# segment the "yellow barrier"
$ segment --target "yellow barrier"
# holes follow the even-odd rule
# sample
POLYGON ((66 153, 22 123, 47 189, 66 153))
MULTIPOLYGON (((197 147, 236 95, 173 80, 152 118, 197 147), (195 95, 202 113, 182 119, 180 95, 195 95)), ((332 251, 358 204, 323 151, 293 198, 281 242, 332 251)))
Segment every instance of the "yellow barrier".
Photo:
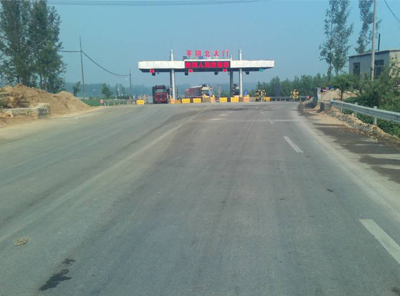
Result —
POLYGON ((231 99, 231 103, 238 103, 239 101, 239 97, 232 97, 231 99))
POLYGON ((250 102, 250 97, 244 97, 243 100, 243 102, 247 102, 246 103, 250 102))
POLYGON ((145 101, 143 100, 136 100, 136 104, 139 105, 144 105, 145 103, 145 101))
POLYGON ((220 97, 219 102, 222 103, 227 103, 228 99, 227 101, 227 97, 220 97))
POLYGON ((264 96, 263 101, 268 102, 272 101, 271 100, 271 98, 269 97, 265 97, 264 96))
POLYGON ((202 102, 201 98, 193 98, 193 103, 196 103, 197 104, 202 102))
POLYGON ((182 104, 190 104, 190 98, 184 98, 181 100, 182 104))

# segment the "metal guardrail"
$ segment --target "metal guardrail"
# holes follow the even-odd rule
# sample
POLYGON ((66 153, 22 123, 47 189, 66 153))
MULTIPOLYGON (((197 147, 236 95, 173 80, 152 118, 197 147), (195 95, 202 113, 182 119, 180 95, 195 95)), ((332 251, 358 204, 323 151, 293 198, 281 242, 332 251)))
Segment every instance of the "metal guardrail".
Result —
POLYGON ((133 99, 132 101, 124 99, 112 99, 108 100, 104 100, 104 106, 110 106, 123 105, 132 104, 134 103, 133 99))
POLYGON ((371 108, 363 106, 360 106, 356 104, 347 103, 339 101, 331 100, 330 103, 331 106, 338 108, 342 111, 344 109, 350 110, 354 112, 356 118, 358 113, 370 116, 374 118, 374 125, 378 124, 377 123, 377 118, 384 120, 391 121, 400 124, 400 113, 390 111, 382 110, 377 109, 377 107, 371 108))
MULTIPOLYGON (((286 97, 280 96, 282 97, 270 97, 271 99, 271 101, 295 101, 295 99, 290 97, 286 97)), ((307 96, 299 96, 297 101, 303 101, 307 100, 307 96)))

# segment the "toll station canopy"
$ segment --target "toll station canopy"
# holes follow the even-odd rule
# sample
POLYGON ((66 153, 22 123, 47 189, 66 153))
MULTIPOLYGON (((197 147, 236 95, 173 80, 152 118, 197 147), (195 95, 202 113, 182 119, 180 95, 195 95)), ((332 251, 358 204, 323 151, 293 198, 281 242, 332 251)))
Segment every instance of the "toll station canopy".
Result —
POLYGON ((183 60, 174 60, 173 49, 170 52, 170 61, 138 61, 138 67, 140 71, 150 73, 154 76, 159 73, 166 72, 170 72, 170 88, 172 91, 172 98, 176 100, 175 73, 182 72, 186 75, 195 72, 212 72, 216 75, 220 72, 228 72, 230 77, 230 94, 232 97, 233 91, 233 81, 234 72, 239 72, 239 87, 240 97, 243 97, 243 71, 247 74, 258 71, 261 72, 266 69, 274 68, 274 60, 242 60, 242 50, 239 50, 239 60, 234 60, 232 58, 207 57, 199 57, 195 59, 184 57, 183 60))
POLYGON ((138 61, 139 71, 152 73, 152 74, 164 72, 171 72, 172 69, 175 72, 184 72, 188 73, 195 72, 238 72, 241 70, 244 72, 249 72, 262 71, 266 69, 274 68, 274 60, 243 60, 221 59, 187 59, 179 61, 138 61))

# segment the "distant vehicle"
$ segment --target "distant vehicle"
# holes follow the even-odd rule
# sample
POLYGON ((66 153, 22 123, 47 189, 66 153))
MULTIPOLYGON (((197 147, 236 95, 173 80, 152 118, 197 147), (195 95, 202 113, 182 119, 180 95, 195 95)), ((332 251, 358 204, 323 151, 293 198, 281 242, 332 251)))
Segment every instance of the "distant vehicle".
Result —
POLYGON ((168 103, 168 94, 166 86, 162 85, 157 85, 152 88, 153 102, 154 104, 163 103, 168 103))
POLYGON ((239 89, 237 85, 238 84, 233 84, 232 95, 234 96, 238 96, 240 93, 239 89))
POLYGON ((185 93, 185 97, 188 98, 197 98, 210 97, 213 95, 213 91, 212 86, 207 85, 203 85, 201 86, 197 86, 186 89, 185 93))

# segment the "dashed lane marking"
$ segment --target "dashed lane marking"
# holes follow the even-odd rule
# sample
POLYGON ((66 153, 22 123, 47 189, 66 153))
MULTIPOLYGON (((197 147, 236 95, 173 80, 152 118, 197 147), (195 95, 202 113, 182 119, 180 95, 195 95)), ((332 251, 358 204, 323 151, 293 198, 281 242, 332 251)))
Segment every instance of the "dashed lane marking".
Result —
POLYGON ((395 260, 400 264, 400 246, 381 228, 372 220, 370 219, 361 219, 359 220, 364 226, 378 241, 395 260))
POLYGON ((303 152, 289 137, 285 136, 284 137, 284 138, 291 147, 298 153, 303 153, 303 152))

